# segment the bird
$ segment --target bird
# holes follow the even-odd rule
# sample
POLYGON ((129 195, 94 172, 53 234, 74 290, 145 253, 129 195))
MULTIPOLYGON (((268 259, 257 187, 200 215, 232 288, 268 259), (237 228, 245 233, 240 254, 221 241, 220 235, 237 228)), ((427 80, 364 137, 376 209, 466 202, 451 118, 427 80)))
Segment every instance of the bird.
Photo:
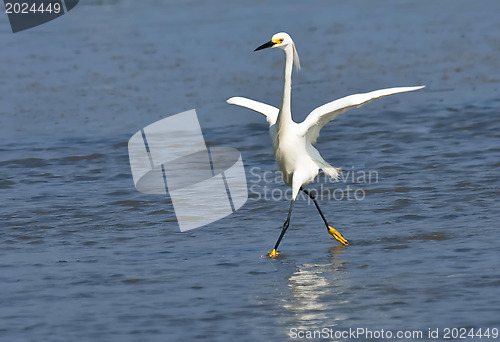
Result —
POLYGON ((297 123, 292 119, 291 106, 291 82, 293 65, 300 71, 300 62, 296 47, 290 35, 285 32, 273 34, 271 40, 257 47, 254 51, 270 48, 276 48, 282 50, 285 56, 283 92, 280 108, 264 103, 242 97, 232 97, 227 100, 228 104, 245 107, 264 115, 268 124, 274 154, 285 184, 292 187, 292 195, 287 217, 282 226, 280 235, 271 252, 266 254, 273 259, 279 255, 278 247, 289 226, 294 203, 300 191, 304 192, 314 203, 326 227, 328 233, 345 247, 349 244, 342 234, 330 225, 320 208, 313 193, 304 188, 313 181, 318 174, 320 169, 328 176, 335 179, 339 176, 341 169, 334 167, 324 160, 317 149, 313 146, 317 141, 321 128, 341 114, 352 108, 362 106, 376 99, 389 95, 418 90, 426 86, 397 87, 350 95, 333 101, 316 108, 307 116, 303 122, 297 123))

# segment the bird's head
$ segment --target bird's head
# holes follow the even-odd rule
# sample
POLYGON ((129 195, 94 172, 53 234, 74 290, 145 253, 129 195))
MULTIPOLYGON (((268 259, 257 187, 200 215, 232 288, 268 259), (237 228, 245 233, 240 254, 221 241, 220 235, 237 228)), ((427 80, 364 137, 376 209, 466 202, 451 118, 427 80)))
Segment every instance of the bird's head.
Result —
POLYGON ((300 63, 298 54, 294 43, 292 39, 288 34, 284 32, 280 32, 273 35, 270 41, 261 45, 253 51, 257 51, 268 48, 278 48, 286 52, 287 48, 291 50, 293 54, 293 59, 294 63, 298 70, 300 69, 300 63))
POLYGON ((288 34, 284 32, 280 32, 272 36, 271 40, 268 42, 258 47, 253 51, 256 51, 261 50, 267 48, 279 48, 283 50, 288 46, 291 45, 293 46, 294 44, 292 39, 288 34))

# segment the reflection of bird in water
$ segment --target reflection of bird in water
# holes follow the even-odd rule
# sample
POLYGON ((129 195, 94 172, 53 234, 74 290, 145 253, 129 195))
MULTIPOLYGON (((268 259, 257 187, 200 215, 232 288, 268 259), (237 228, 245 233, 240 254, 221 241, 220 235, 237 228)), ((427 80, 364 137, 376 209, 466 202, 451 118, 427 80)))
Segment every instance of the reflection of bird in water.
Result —
POLYGON ((230 98, 227 103, 246 107, 265 115, 270 126, 270 132, 276 159, 282 173, 284 182, 292 188, 292 197, 287 218, 283 225, 281 233, 273 249, 268 255, 275 258, 278 254, 277 249, 289 225, 294 202, 300 190, 309 196, 313 201, 326 226, 328 233, 343 245, 348 245, 347 241, 339 232, 329 225, 313 195, 302 187, 313 181, 321 168, 330 177, 337 178, 339 174, 339 169, 332 166, 323 159, 317 149, 313 147, 319 135, 320 129, 327 123, 351 108, 361 106, 377 98, 393 94, 421 89, 423 86, 413 87, 402 87, 378 90, 367 93, 351 95, 331 102, 317 108, 311 112, 303 122, 297 124, 292 120, 291 109, 291 77, 293 64, 300 68, 298 55, 293 41, 287 33, 282 32, 274 35, 270 41, 258 47, 255 51, 267 48, 278 48, 284 51, 285 59, 283 97, 280 109, 269 105, 245 98, 239 97, 230 98))
MULTIPOLYGON (((320 298, 331 291, 330 284, 321 274, 320 265, 303 265, 289 277, 289 288, 293 297, 291 301, 286 301, 282 306, 293 313, 294 320, 299 320, 294 323, 301 323, 305 325, 318 324, 326 319, 327 304, 320 298)), ((297 328, 306 328, 300 326, 297 328)))
POLYGON ((333 307, 337 306, 330 300, 324 299, 330 297, 345 304, 342 294, 345 287, 344 272, 341 273, 344 262, 340 257, 341 253, 345 250, 340 246, 335 246, 330 249, 331 257, 331 263, 327 264, 306 264, 299 266, 297 270, 289 277, 289 282, 288 286, 292 297, 281 305, 292 314, 290 323, 300 329, 309 329, 313 327, 320 327, 332 324, 332 317, 328 317, 333 307))

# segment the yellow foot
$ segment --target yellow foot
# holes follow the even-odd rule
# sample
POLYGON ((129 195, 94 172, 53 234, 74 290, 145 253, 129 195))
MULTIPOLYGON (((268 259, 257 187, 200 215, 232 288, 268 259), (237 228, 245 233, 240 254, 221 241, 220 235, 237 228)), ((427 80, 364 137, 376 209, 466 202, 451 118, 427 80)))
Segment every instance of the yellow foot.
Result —
POLYGON ((279 251, 277 251, 274 249, 266 255, 270 256, 268 257, 274 258, 278 256, 279 255, 279 251))
POLYGON ((330 226, 328 226, 328 233, 331 235, 338 241, 343 245, 346 246, 348 245, 348 242, 337 230, 330 226))

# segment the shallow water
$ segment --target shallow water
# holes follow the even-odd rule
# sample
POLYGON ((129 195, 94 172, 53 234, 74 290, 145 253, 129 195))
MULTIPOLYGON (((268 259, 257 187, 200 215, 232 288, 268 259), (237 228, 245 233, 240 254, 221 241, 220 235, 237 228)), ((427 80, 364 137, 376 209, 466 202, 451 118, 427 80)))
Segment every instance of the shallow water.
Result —
POLYGON ((366 329, 440 331, 441 339, 445 328, 500 328, 499 203, 500 184, 499 43, 498 2, 485 1, 481 7, 466 1, 442 1, 432 5, 416 1, 394 1, 375 6, 366 1, 339 3, 319 2, 322 12, 301 1, 286 7, 259 2, 222 3, 215 7, 195 0, 187 4, 149 3, 88 1, 57 20, 29 31, 11 34, 5 17, 0 19, 3 48, 0 91, 0 218, 0 339, 7 341, 73 340, 116 341, 236 340, 261 341, 293 339, 293 331, 366 329), (229 146, 242 151, 251 198, 236 214, 202 228, 180 233, 169 198, 141 194, 134 189, 127 153, 127 140, 139 129, 162 118, 196 107, 207 143, 212 146, 229 146), (383 99, 342 115, 323 130, 317 145, 325 160, 345 170, 340 182, 320 180, 308 188, 318 190, 319 203, 331 222, 352 244, 343 249, 327 234, 313 205, 304 199, 296 203, 290 228, 281 245, 279 258, 272 260, 265 256, 277 238, 288 207, 286 187, 278 181, 265 120, 253 112, 224 104, 228 97, 242 95, 278 105, 280 96, 282 57, 277 51, 251 52, 278 30, 287 30, 296 40, 303 71, 294 77, 293 103, 294 117, 300 121, 310 109, 341 96, 391 86, 427 84, 427 89, 383 99))

